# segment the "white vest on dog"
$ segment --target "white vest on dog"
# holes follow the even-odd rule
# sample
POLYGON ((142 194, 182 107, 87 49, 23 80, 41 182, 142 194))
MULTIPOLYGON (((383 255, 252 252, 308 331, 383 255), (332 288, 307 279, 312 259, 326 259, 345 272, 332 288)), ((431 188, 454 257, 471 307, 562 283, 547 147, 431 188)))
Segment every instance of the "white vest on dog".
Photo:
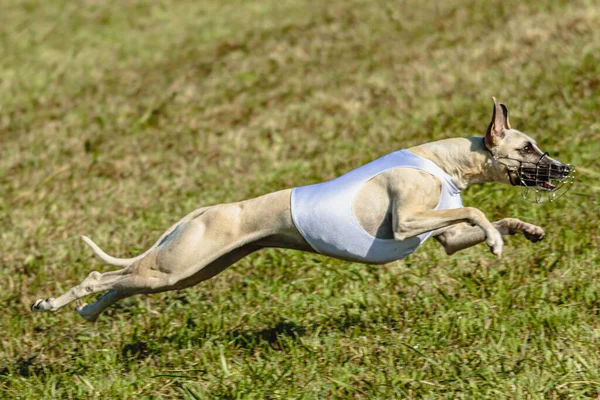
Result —
POLYGON ((449 175, 431 161, 405 150, 401 150, 389 154, 327 182, 294 188, 291 195, 291 214, 296 227, 314 250, 321 254, 351 261, 373 264, 381 264, 404 258, 415 251, 432 233, 428 232, 402 241, 376 238, 364 230, 354 218, 352 204, 361 187, 371 179, 386 171, 397 168, 412 168, 424 171, 440 179, 442 184, 440 200, 435 210, 441 210, 459 208, 463 206, 459 190, 449 175))

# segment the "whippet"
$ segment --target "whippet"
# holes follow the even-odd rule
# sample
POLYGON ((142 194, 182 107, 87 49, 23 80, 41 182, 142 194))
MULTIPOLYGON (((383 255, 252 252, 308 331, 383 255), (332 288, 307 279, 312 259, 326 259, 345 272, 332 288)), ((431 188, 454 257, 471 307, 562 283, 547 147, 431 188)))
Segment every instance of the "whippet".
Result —
POLYGON ((402 258, 411 253, 429 236, 433 236, 444 248, 448 255, 485 241, 494 256, 501 257, 503 245, 502 235, 522 234, 533 243, 544 238, 544 230, 540 227, 511 217, 491 223, 478 208, 462 206, 460 191, 473 183, 494 182, 524 186, 537 192, 555 194, 559 187, 572 182, 573 168, 551 158, 541 150, 532 138, 510 126, 507 108, 494 99, 492 120, 484 137, 454 138, 429 143, 392 153, 331 181, 320 184, 275 192, 249 200, 200 208, 184 217, 166 231, 150 249, 137 257, 126 259, 109 256, 87 237, 82 237, 102 262, 123 268, 107 273, 92 272, 80 283, 59 297, 36 301, 30 308, 34 311, 55 311, 78 299, 77 311, 87 321, 95 321, 101 312, 118 300, 140 293, 154 293, 191 287, 216 275, 240 259, 261 248, 275 247, 309 251, 356 262, 378 264, 402 258), (87 295, 108 291, 96 301, 88 306, 78 300, 87 295))

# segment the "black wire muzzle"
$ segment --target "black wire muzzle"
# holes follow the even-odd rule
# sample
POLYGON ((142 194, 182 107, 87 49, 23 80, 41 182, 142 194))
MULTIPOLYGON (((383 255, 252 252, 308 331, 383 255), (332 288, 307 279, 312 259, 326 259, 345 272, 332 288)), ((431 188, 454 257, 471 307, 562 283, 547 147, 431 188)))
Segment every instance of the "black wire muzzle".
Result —
POLYGON ((548 157, 548 152, 545 152, 536 163, 524 162, 508 157, 497 157, 488 150, 494 159, 504 165, 507 169, 510 182, 513 186, 521 186, 525 189, 522 195, 523 199, 530 202, 537 203, 553 202, 564 195, 571 187, 575 180, 575 166, 571 164, 564 165, 564 164, 557 165, 550 161, 546 163, 542 163, 545 157, 548 157), (502 161, 504 160, 510 160, 512 164, 502 161))

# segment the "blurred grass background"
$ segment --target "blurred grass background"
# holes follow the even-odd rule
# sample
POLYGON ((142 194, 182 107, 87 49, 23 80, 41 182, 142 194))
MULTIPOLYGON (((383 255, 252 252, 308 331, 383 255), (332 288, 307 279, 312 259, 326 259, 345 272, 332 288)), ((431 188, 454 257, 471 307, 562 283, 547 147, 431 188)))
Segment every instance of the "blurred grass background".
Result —
POLYGON ((580 398, 600 395, 600 271, 600 182, 600 5, 595 1, 450 0, 446 1, 186 1, 6 1, 0 3, 0 302, 0 396, 8 398, 506 398, 580 398), (111 255, 133 256, 148 248, 167 227, 193 209, 329 179, 394 150, 446 137, 483 135, 491 116, 491 95, 510 106, 512 126, 534 136, 554 157, 578 165, 579 180, 574 190, 554 205, 536 206, 521 201, 518 188, 483 185, 470 188, 462 199, 495 220, 510 215, 545 227, 548 239, 534 246, 520 237, 508 237, 502 261, 495 261, 484 245, 447 257, 433 239, 408 259, 376 268, 292 251, 266 250, 246 258, 212 280, 185 291, 127 299, 111 309, 92 326, 67 308, 54 315, 29 314, 33 300, 60 294, 94 270, 109 271, 92 257, 77 235, 88 234, 111 255))

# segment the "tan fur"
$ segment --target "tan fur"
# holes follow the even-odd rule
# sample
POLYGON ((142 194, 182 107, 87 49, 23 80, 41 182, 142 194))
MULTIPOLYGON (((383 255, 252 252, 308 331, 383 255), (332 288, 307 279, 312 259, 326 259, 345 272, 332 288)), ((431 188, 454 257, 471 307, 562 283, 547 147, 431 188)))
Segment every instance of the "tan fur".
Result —
MULTIPOLYGON (((88 294, 109 291, 93 304, 87 305, 80 303, 77 312, 89 321, 94 321, 104 309, 120 299, 139 293, 152 293, 187 288, 212 277, 248 254, 265 247, 278 247, 314 252, 295 227, 291 218, 290 203, 291 190, 284 190, 249 200, 201 208, 189 214, 166 231, 150 249, 140 256, 129 259, 119 259, 107 255, 88 238, 83 238, 99 258, 109 264, 125 267, 119 270, 102 274, 94 271, 82 282, 59 297, 36 301, 32 307, 33 311, 55 311, 88 294)), ((520 233, 533 242, 543 239, 544 231, 539 227, 511 218, 491 223, 480 210, 470 207, 448 210, 434 210, 440 198, 441 182, 436 178, 420 170, 399 168, 384 172, 365 184, 354 200, 353 209, 356 219, 365 230, 375 237, 402 240, 430 231, 450 254, 482 242, 486 243, 497 257, 501 256, 503 243, 501 235, 520 233)), ((485 139, 480 137, 448 139, 412 147, 410 151, 434 162, 453 178, 461 190, 473 183, 489 182, 510 183, 506 165, 493 157, 508 157, 520 160, 534 159, 542 153, 535 144, 536 154, 524 154, 521 149, 524 143, 536 143, 525 134, 509 128, 507 111, 495 102, 493 119, 485 139)))

